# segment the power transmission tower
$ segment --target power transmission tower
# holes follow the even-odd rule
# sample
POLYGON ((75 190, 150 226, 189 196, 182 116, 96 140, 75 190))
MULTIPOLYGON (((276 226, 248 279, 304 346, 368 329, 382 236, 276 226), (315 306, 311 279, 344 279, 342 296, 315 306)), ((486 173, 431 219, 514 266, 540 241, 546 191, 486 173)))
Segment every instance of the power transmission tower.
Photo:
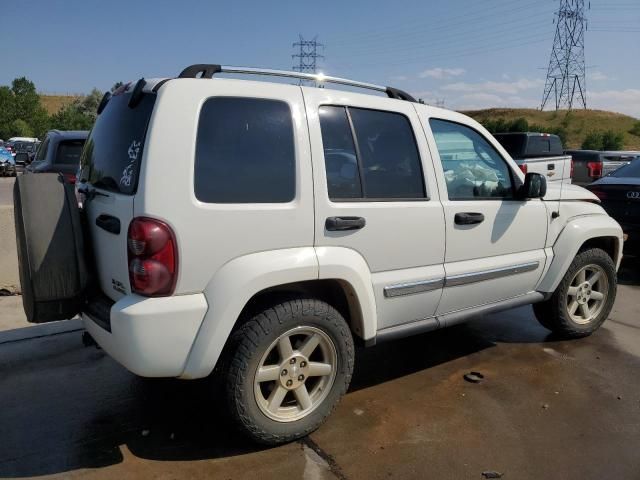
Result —
POLYGON ((564 106, 571 111, 575 100, 586 110, 585 58, 584 53, 584 35, 586 28, 586 18, 584 14, 585 7, 584 0, 560 0, 560 6, 557 13, 555 37, 548 67, 544 91, 541 106, 542 110, 553 93, 556 111, 564 106))
MULTIPOLYGON (((324 56, 318 53, 318 48, 324 48, 324 45, 317 41, 317 36, 310 40, 305 40, 302 35, 299 35, 299 41, 292 44, 294 48, 299 49, 298 52, 292 55, 292 59, 298 59, 298 64, 293 66, 293 70, 303 73, 309 73, 313 74, 317 73, 317 59, 324 59, 324 56)), ((303 84, 302 79, 299 84, 303 84)))

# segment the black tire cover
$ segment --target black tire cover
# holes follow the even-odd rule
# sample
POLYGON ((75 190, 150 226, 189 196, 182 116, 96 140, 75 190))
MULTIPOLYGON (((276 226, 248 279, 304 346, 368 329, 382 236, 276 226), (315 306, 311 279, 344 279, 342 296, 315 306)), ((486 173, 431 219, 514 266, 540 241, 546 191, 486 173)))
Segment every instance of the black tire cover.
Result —
POLYGON ((87 266, 79 209, 72 186, 64 183, 62 178, 56 174, 26 174, 18 177, 14 185, 14 208, 15 226, 23 304, 28 322, 39 323, 72 318, 80 312, 84 303, 89 277, 87 266))

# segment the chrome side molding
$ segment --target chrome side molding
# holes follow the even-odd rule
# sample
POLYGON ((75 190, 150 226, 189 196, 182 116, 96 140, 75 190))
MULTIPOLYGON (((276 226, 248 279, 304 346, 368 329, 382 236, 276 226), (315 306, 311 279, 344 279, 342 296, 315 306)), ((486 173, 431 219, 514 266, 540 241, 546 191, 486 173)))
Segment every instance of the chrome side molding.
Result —
POLYGON ((389 298, 426 292, 439 289, 443 287, 445 283, 444 277, 434 279, 424 280, 414 282, 391 285, 384 287, 384 296, 389 298))
POLYGON ((445 287, 457 286, 464 285, 497 278, 514 275, 536 270, 540 266, 540 261, 535 261, 512 266, 469 273, 447 276, 445 282, 445 287))

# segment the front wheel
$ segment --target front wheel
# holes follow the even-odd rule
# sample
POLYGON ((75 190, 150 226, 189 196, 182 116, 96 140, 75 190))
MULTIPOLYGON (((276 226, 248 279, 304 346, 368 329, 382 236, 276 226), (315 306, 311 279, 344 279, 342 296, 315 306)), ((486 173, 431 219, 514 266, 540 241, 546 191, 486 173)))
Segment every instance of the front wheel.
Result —
POLYGON ((230 339, 229 360, 226 368, 226 387, 230 409, 240 429, 258 442, 272 445, 291 441, 306 435, 318 428, 333 409, 349 386, 354 362, 354 348, 352 336, 345 320, 333 307, 319 300, 295 298, 263 310, 241 326, 230 339))
POLYGON ((597 330, 607 318, 614 303, 617 289, 616 270, 612 259, 606 252, 598 248, 580 251, 573 261, 558 287, 549 300, 533 305, 534 313, 541 324, 553 332, 563 337, 572 338, 587 336, 597 330))

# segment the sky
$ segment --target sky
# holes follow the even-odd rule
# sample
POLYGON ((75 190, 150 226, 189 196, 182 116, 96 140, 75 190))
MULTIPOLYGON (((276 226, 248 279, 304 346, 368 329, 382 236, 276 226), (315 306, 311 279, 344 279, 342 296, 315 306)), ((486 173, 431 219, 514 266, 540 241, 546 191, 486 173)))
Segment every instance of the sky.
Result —
MULTIPOLYGON (((429 0, 292 2, 283 0, 190 1, 76 0, 1 0, 0 5, 0 85, 8 85, 15 77, 26 76, 34 82, 39 91, 51 93, 87 93, 94 87, 104 91, 120 80, 175 76, 186 66, 196 63, 215 63, 291 70, 294 64, 292 44, 302 35, 306 39, 316 38, 323 46, 317 69, 326 74, 397 87, 424 99, 428 104, 443 101, 446 108, 467 109, 505 106, 539 108, 555 29, 553 21, 560 0, 429 0)), ((640 118, 640 0, 592 0, 585 39, 588 107, 625 113, 640 118)))

